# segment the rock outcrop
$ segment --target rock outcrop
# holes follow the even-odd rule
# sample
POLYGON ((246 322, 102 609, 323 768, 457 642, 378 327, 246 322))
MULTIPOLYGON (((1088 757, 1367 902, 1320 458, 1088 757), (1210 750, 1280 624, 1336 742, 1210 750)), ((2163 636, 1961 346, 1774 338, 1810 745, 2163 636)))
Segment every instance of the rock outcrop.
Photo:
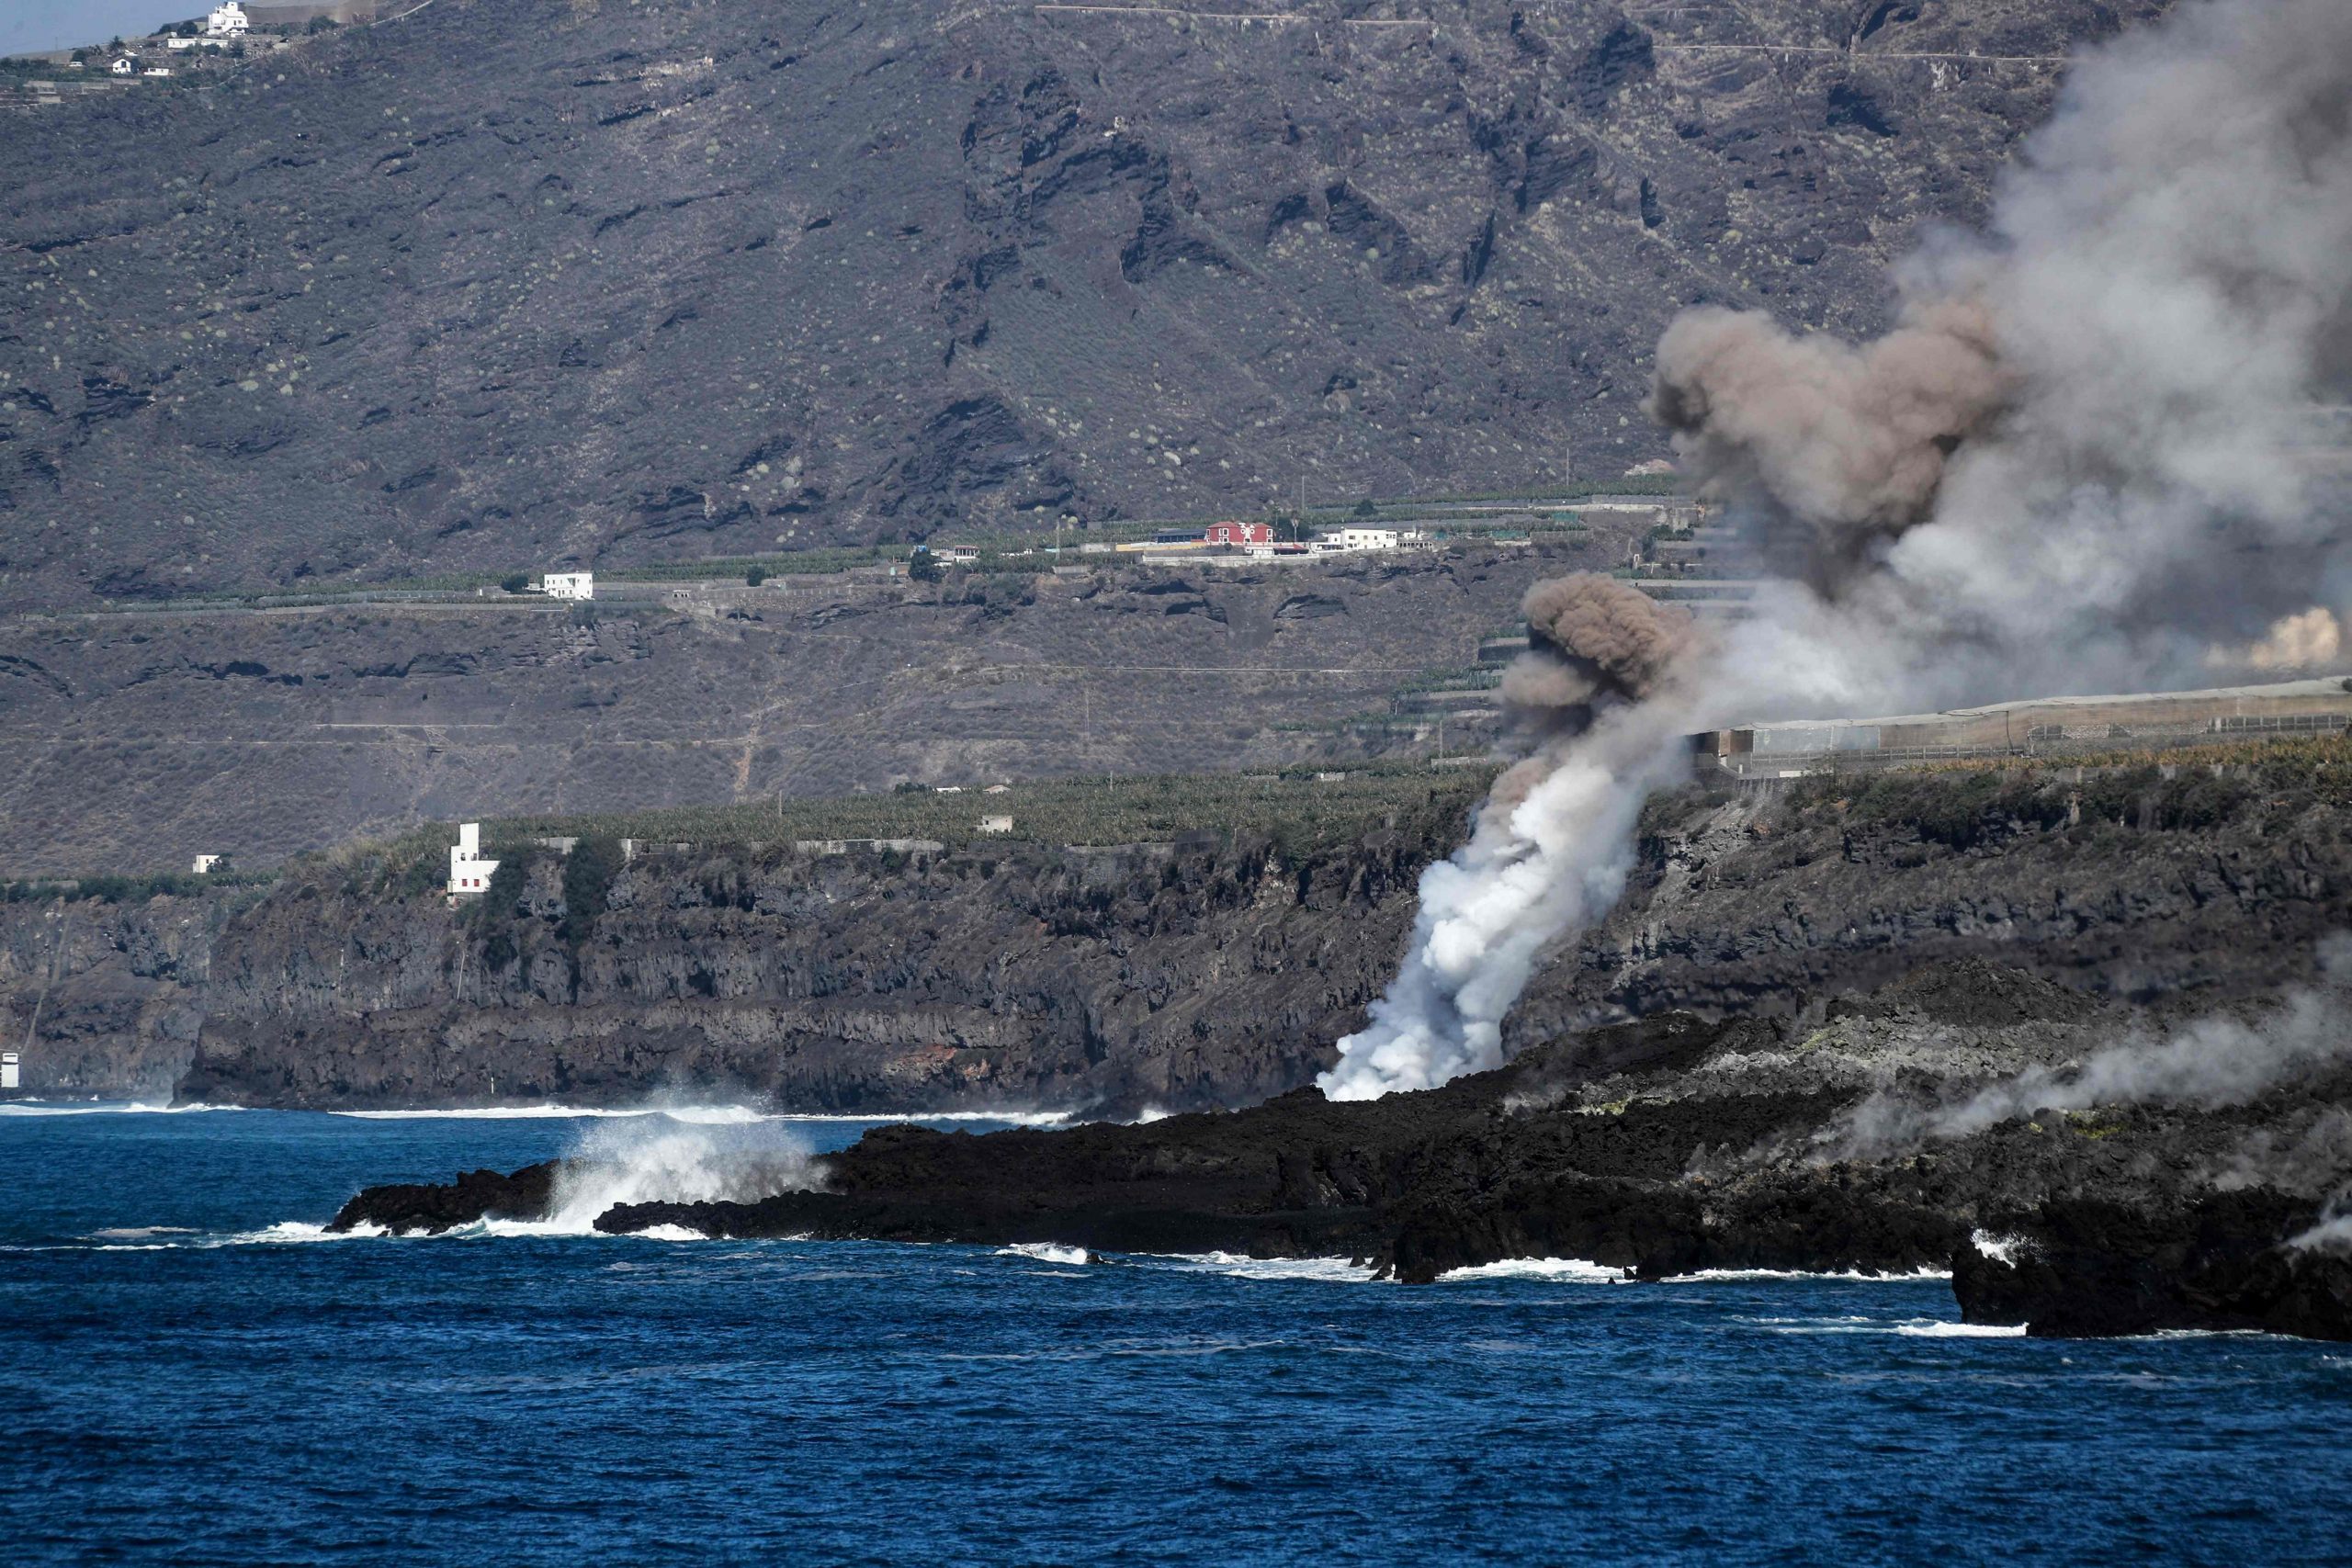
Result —
MULTIPOLYGON (((679 1226, 706 1235, 1055 1244, 1115 1251, 1353 1257, 1408 1283, 1516 1257, 1580 1258, 1649 1280, 1708 1269, 1905 1271, 1951 1267, 1965 1319, 2064 1336, 2241 1327, 2352 1338, 2352 1253, 2308 1243, 2340 1170, 2278 1161, 2248 1184, 2282 1132, 2312 1133, 2352 1105, 2352 1071, 2342 1054, 2306 1064, 2241 1103, 2208 1103, 2185 1094, 1938 1128, 1932 1113, 1972 1088, 2041 1068, 2059 1074, 2148 1021, 2123 1003, 2089 1007, 2060 989, 2014 975, 2006 1021, 1939 1022, 1914 998, 1978 987, 1995 973, 1977 965, 1920 977, 1810 1036, 1784 1023, 1668 1015, 1576 1034, 1437 1089, 1338 1105, 1306 1089, 1243 1111, 978 1135, 885 1126, 824 1162, 819 1187, 735 1201, 643 1201, 613 1205, 594 1222, 609 1233, 679 1226), (1894 1096, 1930 1118, 1894 1139, 1865 1111, 1894 1096)), ((446 1224, 447 1210, 394 1188, 357 1197, 345 1216, 446 1224)))

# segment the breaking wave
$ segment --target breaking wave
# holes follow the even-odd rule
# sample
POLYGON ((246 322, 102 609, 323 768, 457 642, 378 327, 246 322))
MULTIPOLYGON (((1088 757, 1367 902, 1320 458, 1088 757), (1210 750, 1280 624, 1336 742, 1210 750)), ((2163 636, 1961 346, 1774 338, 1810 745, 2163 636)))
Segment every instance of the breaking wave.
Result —
POLYGON ((90 1101, 50 1102, 36 1100, 20 1100, 0 1103, 0 1116, 52 1116, 109 1114, 182 1114, 243 1111, 244 1107, 222 1104, 195 1103, 179 1105, 132 1101, 90 1101))
POLYGON ((1091 1256, 1086 1248, 1050 1243, 1018 1243, 998 1249, 996 1256, 1017 1256, 1045 1262, 1069 1266, 1085 1265, 1091 1261, 1091 1256))

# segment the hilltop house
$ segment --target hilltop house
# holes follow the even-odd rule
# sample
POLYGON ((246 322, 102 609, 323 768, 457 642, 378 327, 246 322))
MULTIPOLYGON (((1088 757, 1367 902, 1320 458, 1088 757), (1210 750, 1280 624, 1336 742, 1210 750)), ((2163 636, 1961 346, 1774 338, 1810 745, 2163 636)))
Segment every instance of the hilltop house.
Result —
POLYGON ((119 76, 131 76, 137 73, 138 65, 134 57, 126 55, 115 58, 109 65, 109 73, 119 76))
POLYGON ((449 851, 449 870, 447 892, 452 905, 460 896, 478 897, 485 891, 500 863, 494 859, 483 859, 480 852, 480 824, 476 822, 460 823, 458 842, 449 851))
POLYGON ((1261 522, 1221 521, 1211 525, 1203 536, 1203 543, 1211 547, 1270 547, 1274 539, 1272 525, 1261 522))
POLYGON ((209 16, 204 28, 208 36, 225 39, 243 36, 249 30, 250 21, 239 0, 223 0, 222 4, 215 7, 209 16))
POLYGON ((589 571, 574 572, 548 572, 542 575, 541 592, 550 598, 586 601, 594 599, 594 573, 589 571))

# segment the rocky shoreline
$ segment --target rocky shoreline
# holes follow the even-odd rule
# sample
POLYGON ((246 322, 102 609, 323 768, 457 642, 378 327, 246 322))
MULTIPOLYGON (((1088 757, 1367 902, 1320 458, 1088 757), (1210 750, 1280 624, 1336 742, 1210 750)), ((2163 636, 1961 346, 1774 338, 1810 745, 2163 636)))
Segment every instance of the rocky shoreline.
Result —
MULTIPOLYGON (((1963 1319, 2061 1337, 2233 1328, 2352 1339, 2352 1256, 2300 1241, 2328 1219, 2352 1077, 2328 1052, 2293 1059, 2267 1082, 2237 1094, 2163 1089, 2068 1111, 2086 1060, 2110 1077, 2155 1027, 2141 1010, 2093 999, 2029 975, 1973 961, 1930 966, 1868 996, 1812 1004, 1792 1016, 1709 1021, 1682 1012, 1562 1036, 1496 1070, 1419 1093, 1341 1104, 1303 1089, 1243 1111, 975 1135, 887 1125, 822 1162, 804 1189, 745 1192, 732 1201, 616 1204, 594 1223, 616 1234, 677 1225, 711 1237, 851 1238, 1354 1258, 1408 1284, 1510 1258, 1576 1258, 1652 1280, 1708 1269, 1951 1272, 1963 1319), (2018 1109, 1994 1116, 1980 1110, 2007 1085, 2018 1109)), ((504 1176, 478 1171, 447 1187, 372 1187, 351 1200, 333 1224, 406 1232, 545 1213, 557 1168, 544 1164, 504 1176)), ((2240 1022, 2261 1030, 2272 1015, 2256 1006, 2240 1022)))

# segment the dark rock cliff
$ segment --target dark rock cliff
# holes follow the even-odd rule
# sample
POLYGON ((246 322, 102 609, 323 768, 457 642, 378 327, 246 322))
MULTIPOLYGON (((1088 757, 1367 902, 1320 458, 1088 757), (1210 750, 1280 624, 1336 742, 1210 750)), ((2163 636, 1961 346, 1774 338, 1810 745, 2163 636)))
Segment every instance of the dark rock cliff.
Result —
MULTIPOLYGON (((544 856, 513 911, 447 911, 435 896, 399 897, 336 872, 306 871, 271 892, 131 905, 0 904, 0 996, 15 1039, 45 993, 28 1081, 94 1091, 180 1077, 182 1095, 293 1104, 437 1103, 481 1099, 633 1100, 664 1093, 760 1096, 797 1108, 1182 1106, 1241 1103, 1306 1082, 1389 978, 1407 936, 1419 867, 1453 848, 1460 824, 1433 816, 1288 861, 1261 842, 1193 849, 959 851, 910 863, 723 850, 646 857, 624 871, 578 942, 565 936, 560 867, 544 856)), ((2352 807, 2306 765, 2301 781, 2144 768, 2010 787, 1997 774, 1934 774, 1736 799, 1688 791, 1654 807, 1632 891, 1606 922, 1544 965, 1509 1028, 1514 1050, 1557 1039, 1596 1020, 1686 1006, 1713 1016, 1782 1013, 1947 959, 1985 959, 2060 982, 2070 994, 2198 1008, 2265 993, 2312 972, 2316 940, 2352 922, 2352 807)), ((1976 1022, 2002 1022, 2007 995, 1996 987, 1964 998, 1976 1022)))
POLYGON ((1413 882, 1433 843, 1381 834, 1302 863, 1286 863, 1261 840, 1221 849, 973 850, 886 863, 879 856, 711 852, 644 856, 619 874, 584 940, 567 941, 557 866, 538 866, 517 913, 446 911, 435 898, 358 903, 311 884, 283 889, 221 934, 201 1042, 181 1087, 183 1097, 284 1105, 445 1103, 454 1100, 629 1102, 664 1095, 742 1099, 811 1110, 1187 1107, 1262 1098, 1309 1077, 1385 981, 1411 911, 1413 882))

